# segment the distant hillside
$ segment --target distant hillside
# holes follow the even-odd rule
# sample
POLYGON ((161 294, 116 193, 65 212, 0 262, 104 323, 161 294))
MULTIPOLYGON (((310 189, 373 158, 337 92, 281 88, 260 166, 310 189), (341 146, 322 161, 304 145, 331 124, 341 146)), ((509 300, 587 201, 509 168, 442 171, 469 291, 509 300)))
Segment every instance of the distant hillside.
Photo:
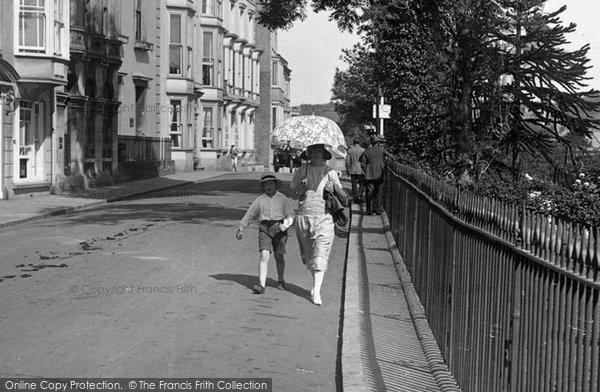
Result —
POLYGON ((337 123, 339 123, 340 118, 335 110, 335 106, 333 102, 323 104, 304 104, 300 105, 300 115, 309 115, 313 114, 317 116, 320 116, 328 118, 337 123))

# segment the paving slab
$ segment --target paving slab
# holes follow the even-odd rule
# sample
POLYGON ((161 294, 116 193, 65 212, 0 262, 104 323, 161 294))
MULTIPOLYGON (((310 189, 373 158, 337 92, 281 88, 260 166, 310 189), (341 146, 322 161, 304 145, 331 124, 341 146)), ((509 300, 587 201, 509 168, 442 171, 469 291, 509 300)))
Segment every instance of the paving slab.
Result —
POLYGON ((432 369, 431 358, 423 347, 421 340, 422 331, 418 331, 408 304, 416 302, 419 298, 407 296, 409 282, 403 281, 399 273, 397 255, 393 251, 394 244, 390 242, 386 217, 377 215, 364 215, 361 207, 355 204, 352 209, 352 219, 350 231, 345 290, 344 337, 342 353, 343 367, 344 391, 349 392, 393 391, 404 392, 424 392, 454 390, 459 389, 443 389, 432 369))

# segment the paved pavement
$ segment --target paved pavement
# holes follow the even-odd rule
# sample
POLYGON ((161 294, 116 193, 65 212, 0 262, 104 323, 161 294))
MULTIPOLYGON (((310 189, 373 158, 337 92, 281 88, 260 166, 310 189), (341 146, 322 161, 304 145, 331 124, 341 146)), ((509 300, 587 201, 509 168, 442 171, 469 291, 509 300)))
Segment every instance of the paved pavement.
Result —
MULTIPOLYGON (((364 216, 360 206, 353 205, 346 255, 332 253, 332 258, 346 261, 342 290, 342 301, 332 301, 329 306, 340 306, 341 351, 338 356, 336 390, 345 392, 388 391, 458 391, 455 382, 447 372, 436 347, 432 348, 432 338, 426 322, 418 311, 420 304, 389 232, 385 215, 364 216)), ((0 227, 12 225, 99 206, 108 203, 203 181, 216 176, 234 174, 230 172, 213 172, 199 171, 130 182, 83 192, 75 197, 52 195, 21 197, 8 201, 0 201, 0 227)), ((294 329, 294 319, 282 316, 273 318, 280 324, 278 330, 294 329)), ((317 351, 324 341, 314 340, 303 343, 315 345, 317 351)), ((311 313, 317 326, 322 317, 316 311, 311 313)), ((288 352, 291 348, 284 345, 270 347, 270 351, 279 347, 288 352)), ((342 253, 346 247, 337 247, 335 252, 342 253)))

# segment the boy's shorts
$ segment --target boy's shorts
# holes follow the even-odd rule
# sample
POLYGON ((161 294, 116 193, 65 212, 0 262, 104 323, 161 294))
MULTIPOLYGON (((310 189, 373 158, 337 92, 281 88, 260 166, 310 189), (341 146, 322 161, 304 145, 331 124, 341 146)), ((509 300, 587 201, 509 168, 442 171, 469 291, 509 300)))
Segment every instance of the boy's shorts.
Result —
POLYGON ((267 250, 272 253, 285 254, 286 252, 285 248, 288 236, 287 231, 283 232, 279 231, 279 225, 282 221, 261 221, 259 227, 259 252, 267 250))

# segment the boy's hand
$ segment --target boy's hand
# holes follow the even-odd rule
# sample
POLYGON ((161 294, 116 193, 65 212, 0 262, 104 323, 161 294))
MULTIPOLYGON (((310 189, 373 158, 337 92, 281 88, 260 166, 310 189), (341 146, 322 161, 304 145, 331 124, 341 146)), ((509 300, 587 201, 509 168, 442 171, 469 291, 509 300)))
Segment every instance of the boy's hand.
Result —
POLYGON ((330 193, 333 193, 334 187, 332 182, 328 181, 325 185, 324 190, 330 193))
POLYGON ((288 226, 283 223, 280 223, 279 225, 279 229, 281 232, 285 232, 288 228, 288 226))
POLYGON ((241 240, 243 237, 242 230, 238 229, 236 233, 236 238, 237 240, 241 240))

